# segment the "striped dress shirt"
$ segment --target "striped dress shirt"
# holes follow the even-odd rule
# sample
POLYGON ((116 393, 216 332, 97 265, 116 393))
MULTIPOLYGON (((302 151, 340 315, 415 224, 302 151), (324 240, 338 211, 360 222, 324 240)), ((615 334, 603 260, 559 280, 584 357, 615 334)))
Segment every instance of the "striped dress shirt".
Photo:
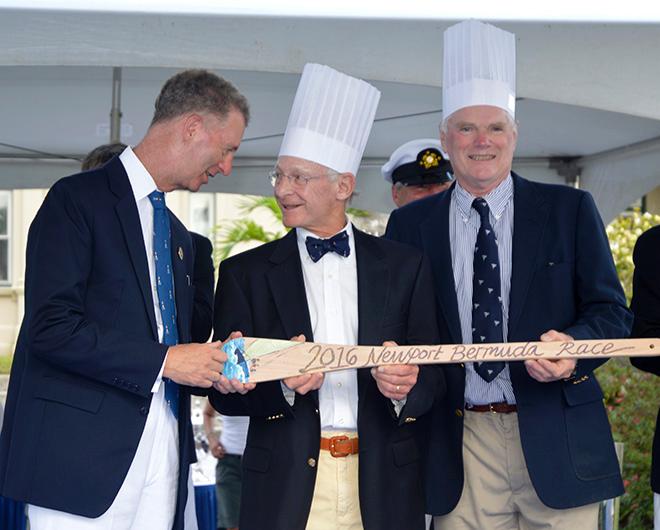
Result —
MULTIPOLYGON (((475 197, 457 183, 452 193, 449 216, 449 231, 453 270, 463 343, 472 344, 472 291, 474 250, 480 223, 479 213, 471 206, 475 197)), ((490 211, 490 221, 497 237, 500 271, 503 325, 502 331, 505 342, 508 335, 509 298, 511 285, 513 218, 514 209, 513 198, 513 182, 510 174, 500 185, 483 197, 488 204, 490 211)), ((489 384, 474 371, 473 363, 466 363, 465 403, 469 405, 475 405, 506 401, 511 404, 516 403, 511 381, 508 363, 503 371, 489 384)))

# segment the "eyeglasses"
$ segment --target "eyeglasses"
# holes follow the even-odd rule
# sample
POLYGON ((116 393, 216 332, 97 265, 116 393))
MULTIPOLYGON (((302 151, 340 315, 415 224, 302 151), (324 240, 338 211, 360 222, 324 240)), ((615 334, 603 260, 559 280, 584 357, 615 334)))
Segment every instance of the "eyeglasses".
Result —
POLYGON ((299 174, 285 174, 276 169, 273 169, 267 175, 267 177, 272 186, 276 187, 285 177, 290 185, 296 188, 304 188, 312 180, 318 179, 323 177, 323 175, 311 176, 299 174))

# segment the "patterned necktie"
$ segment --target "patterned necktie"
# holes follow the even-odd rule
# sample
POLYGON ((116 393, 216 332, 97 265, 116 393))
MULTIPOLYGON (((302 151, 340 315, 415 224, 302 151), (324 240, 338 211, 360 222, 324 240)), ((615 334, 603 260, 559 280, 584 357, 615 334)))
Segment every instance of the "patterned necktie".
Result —
POLYGON ((350 253, 349 237, 346 231, 343 231, 328 239, 320 239, 309 236, 307 236, 305 242, 309 255, 313 262, 317 262, 328 252, 335 252, 344 257, 348 257, 350 253))
MULTIPOLYGON (((497 240, 489 219, 489 208, 487 202, 482 198, 475 198, 471 206, 479 213, 481 222, 476 241, 473 269, 473 288, 472 325, 473 343, 499 343, 503 341, 502 324, 502 315, 499 262, 497 240)), ((474 363, 475 370, 485 381, 490 382, 504 369, 505 363, 500 361, 474 363)))
MULTIPOLYGON (((175 304, 170 242, 170 219, 166 208, 164 192, 154 191, 148 196, 153 206, 154 213, 153 224, 153 249, 159 305, 163 327, 163 344, 170 346, 178 344, 178 331, 176 319, 176 308, 175 304)), ((175 417, 178 417, 178 404, 179 392, 178 385, 168 378, 164 378, 165 386, 165 397, 175 417)))

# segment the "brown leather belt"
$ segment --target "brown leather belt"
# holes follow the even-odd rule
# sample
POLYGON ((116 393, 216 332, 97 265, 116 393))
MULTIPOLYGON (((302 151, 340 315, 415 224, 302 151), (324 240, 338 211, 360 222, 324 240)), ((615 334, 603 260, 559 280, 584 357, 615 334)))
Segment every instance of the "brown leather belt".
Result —
POLYGON ((358 453, 358 437, 351 438, 343 435, 341 436, 336 436, 329 438, 320 437, 320 449, 329 451, 332 457, 346 457, 346 456, 358 453))
POLYGON ((497 403, 493 403, 481 405, 466 405, 465 409, 472 412, 480 412, 505 413, 511 413, 517 411, 517 406, 514 404, 509 404, 505 402, 501 402, 497 403))

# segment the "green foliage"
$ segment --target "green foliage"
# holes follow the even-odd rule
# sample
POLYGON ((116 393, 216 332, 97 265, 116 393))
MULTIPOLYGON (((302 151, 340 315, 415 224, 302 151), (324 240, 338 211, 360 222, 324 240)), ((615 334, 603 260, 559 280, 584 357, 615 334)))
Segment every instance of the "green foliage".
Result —
POLYGON ((611 251, 616 265, 618 275, 624 289, 628 302, 630 302, 632 291, 632 279, 634 268, 632 257, 634 246, 637 239, 641 234, 653 226, 660 224, 660 215, 648 213, 642 213, 638 207, 631 211, 622 213, 607 226, 607 234, 609 239, 611 251))
POLYGON ((655 420, 660 400, 660 388, 656 376, 636 369, 624 358, 613 358, 597 370, 596 374, 603 389, 607 409, 615 440, 624 443, 623 475, 626 492, 621 498, 620 517, 620 529, 645 530, 653 527, 653 499, 650 487, 650 470, 652 441, 655 428, 655 420))
MULTIPOLYGON (((623 475, 626 491, 621 500, 620 529, 640 530, 653 527, 653 501, 650 483, 651 446, 660 396, 660 386, 656 377, 633 368, 627 359, 612 359, 597 371, 597 376, 603 388, 606 405, 615 440, 625 444, 623 462, 623 475)), ((618 275, 629 303, 632 295, 632 282, 634 267, 632 256, 636 240, 643 232, 660 223, 660 215, 642 213, 638 208, 620 215, 606 228, 618 275)))
POLYGON ((252 242, 265 243, 282 237, 285 233, 280 210, 273 197, 247 197, 238 208, 245 217, 230 222, 221 227, 215 227, 214 232, 214 261, 217 263, 228 257, 239 244, 252 242), (269 231, 252 219, 248 218, 250 214, 259 209, 269 212, 273 219, 275 225, 282 228, 282 231, 269 231))
POLYGON ((9 374, 11 369, 11 365, 13 360, 13 356, 11 355, 0 355, 0 374, 9 374))

